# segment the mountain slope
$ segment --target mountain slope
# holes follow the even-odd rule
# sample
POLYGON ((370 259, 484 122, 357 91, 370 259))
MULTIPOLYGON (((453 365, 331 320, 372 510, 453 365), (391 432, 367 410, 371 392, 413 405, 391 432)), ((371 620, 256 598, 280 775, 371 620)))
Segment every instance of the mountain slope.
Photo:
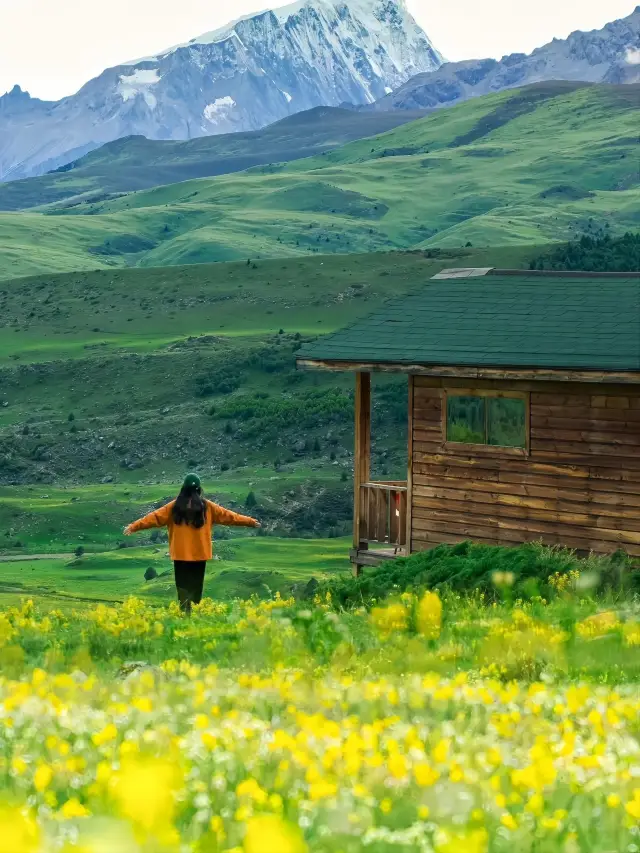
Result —
POLYGON ((282 120, 262 130, 213 136, 186 141, 157 141, 138 136, 114 141, 47 175, 0 184, 0 210, 16 210, 63 202, 66 206, 116 193, 122 193, 190 179, 238 172, 253 166, 275 162, 290 161, 322 153, 351 141, 375 135, 416 119, 423 112, 393 111, 362 113, 331 107, 318 107, 282 120))
POLYGON ((405 0, 304 0, 284 9, 260 13, 150 58, 108 69, 72 96, 55 103, 37 102, 18 90, 0 99, 0 180, 11 180, 41 174, 71 161, 106 142, 134 134, 153 139, 189 139, 216 134, 259 129, 286 116, 321 105, 373 102, 418 72, 436 69, 443 59, 406 9, 405 0))
POLYGON ((30 212, 0 214, 0 276, 7 278, 30 273, 115 266, 158 266, 241 259, 374 251, 398 248, 522 245, 562 242, 584 232, 639 230, 640 224, 640 178, 637 151, 640 86, 597 86, 549 83, 472 100, 370 139, 357 141, 324 155, 284 165, 263 166, 241 173, 165 186, 98 203, 77 205, 74 215, 46 215, 30 212))
POLYGON ((452 105, 463 100, 495 92, 549 80, 583 81, 596 83, 629 84, 640 82, 640 5, 629 17, 607 24, 603 29, 590 32, 575 32, 565 40, 554 39, 551 43, 537 49, 530 55, 512 54, 499 61, 492 59, 483 59, 444 64, 437 70, 420 74, 412 78, 392 93, 366 108, 378 110, 417 109, 430 109, 452 105))

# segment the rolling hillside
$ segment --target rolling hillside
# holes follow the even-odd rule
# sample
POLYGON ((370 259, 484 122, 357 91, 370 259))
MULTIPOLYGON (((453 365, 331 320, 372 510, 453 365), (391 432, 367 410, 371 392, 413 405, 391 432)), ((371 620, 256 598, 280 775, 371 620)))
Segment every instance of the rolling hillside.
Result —
POLYGON ((233 133, 187 141, 156 141, 140 136, 124 138, 107 144, 76 161, 40 177, 0 184, 0 210, 10 211, 63 202, 65 207, 118 194, 191 179, 238 172, 257 165, 294 160, 322 153, 352 141, 381 133, 414 120, 423 114, 418 111, 395 111, 382 114, 362 113, 331 107, 318 107, 282 120, 262 130, 243 133, 233 133))
MULTIPOLYGON (((435 252, 431 259, 422 252, 304 258, 237 263, 158 269, 114 270, 17 279, 0 283, 0 484, 24 484, 166 483, 193 466, 217 483, 237 483, 231 497, 242 500, 254 483, 259 496, 295 492, 273 509, 278 518, 291 512, 289 526, 326 525, 322 517, 342 518, 340 505, 348 517, 352 442, 352 377, 296 372, 294 352, 301 341, 332 330, 377 309, 385 299, 406 293, 446 266, 489 265, 528 266, 533 248, 490 251, 435 252), (339 491, 323 510, 312 511, 318 487, 314 480, 339 491), (300 506, 299 488, 307 488, 309 498, 300 506)), ((406 382, 381 379, 375 398, 376 430, 375 464, 380 473, 401 474, 406 462, 406 382)), ((0 530, 21 539, 31 510, 20 522, 8 506, 0 530)))
POLYGON ((78 205, 71 211, 0 213, 0 275, 7 278, 31 273, 128 266, 148 267, 242 259, 376 251, 393 249, 547 244, 588 232, 634 230, 640 221, 640 177, 637 154, 640 86, 591 86, 562 83, 548 83, 473 100, 367 140, 354 142, 321 156, 282 165, 261 166, 241 173, 168 185, 106 201, 78 205))

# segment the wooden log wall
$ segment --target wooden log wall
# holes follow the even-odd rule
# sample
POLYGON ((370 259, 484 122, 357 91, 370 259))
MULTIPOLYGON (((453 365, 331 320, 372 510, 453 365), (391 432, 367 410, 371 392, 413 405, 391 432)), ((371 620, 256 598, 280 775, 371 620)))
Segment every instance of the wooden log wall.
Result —
MULTIPOLYGON (((476 448, 445 443, 443 420, 444 387, 454 390, 457 381, 415 376, 413 380, 412 443, 411 549, 415 551, 467 539, 493 544, 506 544, 540 540, 586 551, 609 553, 621 548, 633 556, 640 554, 640 386, 535 382, 476 382, 473 386, 483 390, 520 391, 530 395, 530 445, 528 454, 518 455, 495 448, 476 448)), ((459 387, 469 388, 469 379, 457 383, 459 387)))

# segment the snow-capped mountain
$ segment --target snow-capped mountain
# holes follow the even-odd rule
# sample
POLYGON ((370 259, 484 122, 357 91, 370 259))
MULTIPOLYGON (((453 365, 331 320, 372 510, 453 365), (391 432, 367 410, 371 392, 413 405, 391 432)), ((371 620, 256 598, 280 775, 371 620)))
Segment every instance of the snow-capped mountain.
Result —
POLYGON ((556 39, 529 55, 515 54, 504 57, 499 61, 492 59, 472 60, 445 64, 435 71, 419 74, 371 107, 375 109, 425 109, 451 105, 463 100, 501 90, 552 80, 579 81, 598 83, 640 83, 640 5, 629 17, 607 24, 603 29, 590 32, 575 32, 565 40, 556 39))
POLYGON ((52 170, 111 140, 130 135, 143 135, 152 139, 181 139, 260 128, 286 116, 321 105, 371 104, 416 74, 438 68, 444 60, 409 13, 403 0, 303 0, 292 5, 256 14, 151 57, 109 69, 83 86, 77 94, 52 103, 32 99, 18 87, 0 99, 0 180, 11 180, 52 170))

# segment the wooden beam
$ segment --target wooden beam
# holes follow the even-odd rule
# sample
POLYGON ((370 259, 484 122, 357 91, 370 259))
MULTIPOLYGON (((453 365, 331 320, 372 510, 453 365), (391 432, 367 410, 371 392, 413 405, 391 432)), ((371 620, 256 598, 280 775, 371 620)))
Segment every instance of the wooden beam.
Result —
POLYGON ((627 279, 640 278, 640 272, 636 271, 632 272, 606 272, 563 270, 537 270, 505 269, 491 268, 489 276, 508 276, 529 277, 552 278, 576 278, 581 279, 590 278, 627 279))
POLYGON ((385 562, 395 559, 399 556, 404 556, 395 554, 393 550, 386 551, 380 550, 373 550, 359 551, 355 549, 350 551, 350 559, 353 565, 355 575, 357 569, 359 575, 362 567, 365 566, 375 567, 385 562))
POLYGON ((395 362, 356 362, 325 360, 297 359, 297 368, 331 371, 347 371, 395 373, 447 378, 481 379, 514 381, 557 382, 640 384, 640 371, 615 371, 506 367, 490 367, 414 364, 395 362))
MULTIPOLYGON (((360 372, 356 374, 355 393, 355 419, 354 472, 354 509, 353 546, 356 551, 366 550, 367 544, 361 540, 361 516, 362 508, 361 485, 370 482, 371 441, 371 375, 367 372, 360 372)), ((357 574, 359 570, 357 564, 353 570, 357 574)))
POLYGON ((406 520, 406 549, 409 556, 412 552, 412 518, 413 496, 413 451, 414 397, 414 377, 410 374, 408 378, 408 450, 407 473, 407 497, 406 520))

